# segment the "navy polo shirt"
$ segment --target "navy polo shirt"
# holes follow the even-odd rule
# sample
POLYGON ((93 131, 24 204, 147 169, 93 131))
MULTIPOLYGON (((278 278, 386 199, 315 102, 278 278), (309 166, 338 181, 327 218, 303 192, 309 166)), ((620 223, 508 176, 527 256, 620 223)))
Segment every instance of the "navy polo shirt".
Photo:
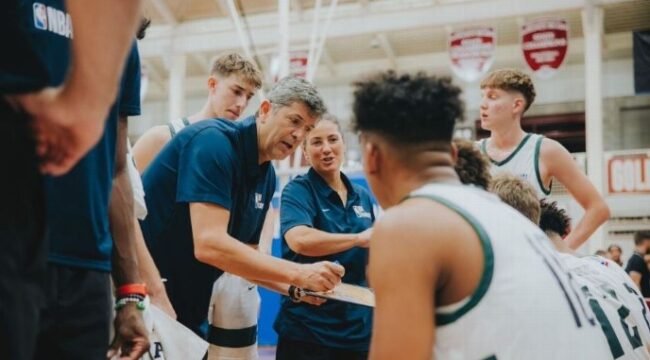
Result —
POLYGON ((143 182, 149 214, 141 224, 144 236, 153 258, 163 278, 167 278, 166 290, 178 316, 179 321, 200 335, 200 325, 206 318, 213 283, 222 271, 197 260, 194 255, 193 239, 189 208, 189 203, 211 203, 229 210, 228 234, 246 244, 257 244, 267 211, 275 189, 276 180, 274 168, 269 162, 258 164, 257 128, 254 116, 237 122, 221 119, 210 119, 188 126, 171 139, 143 173, 143 182))
MULTIPOLYGON (((347 204, 343 204, 339 196, 312 167, 305 175, 299 176, 286 185, 283 191, 280 206, 282 245, 282 258, 299 263, 312 263, 320 261, 338 261, 346 270, 342 282, 363 286, 368 286, 366 278, 366 267, 368 260, 368 249, 354 247, 342 252, 325 256, 313 257, 297 254, 290 249, 284 237, 287 231, 296 226, 303 225, 330 233, 358 233, 372 227, 375 218, 370 194, 361 186, 354 184, 341 172, 341 177, 348 191, 347 204)), ((372 324, 372 311, 369 307, 331 300, 318 307, 302 303, 294 303, 287 297, 282 297, 281 308, 273 326, 280 336, 293 340, 320 344, 325 346, 356 351, 368 351, 372 324)))
POLYGON ((109 204, 114 174, 118 116, 134 116, 140 114, 140 62, 137 47, 134 42, 123 72, 118 100, 112 107, 106 121, 104 133, 98 144, 66 175, 59 177, 46 177, 45 182, 48 233, 50 245, 49 261, 60 265, 80 267, 100 271, 111 271, 112 236, 110 232, 109 215, 109 204))
POLYGON ((3 53, 0 57, 0 94, 10 94, 34 91, 49 86, 58 86, 63 82, 70 62, 70 41, 72 37, 72 25, 70 16, 66 12, 64 0, 41 0, 37 1, 17 0, 4 1, 0 13, 0 40, 3 45, 3 53))

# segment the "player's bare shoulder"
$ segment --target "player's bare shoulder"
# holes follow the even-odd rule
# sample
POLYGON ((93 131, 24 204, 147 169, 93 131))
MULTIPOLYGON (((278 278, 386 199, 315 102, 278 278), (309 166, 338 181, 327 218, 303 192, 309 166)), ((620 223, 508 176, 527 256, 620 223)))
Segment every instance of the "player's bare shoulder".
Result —
POLYGON ((171 138, 171 134, 168 126, 164 125, 159 125, 151 128, 144 133, 136 142, 133 147, 133 155, 138 169, 141 173, 146 168, 151 161, 171 138))

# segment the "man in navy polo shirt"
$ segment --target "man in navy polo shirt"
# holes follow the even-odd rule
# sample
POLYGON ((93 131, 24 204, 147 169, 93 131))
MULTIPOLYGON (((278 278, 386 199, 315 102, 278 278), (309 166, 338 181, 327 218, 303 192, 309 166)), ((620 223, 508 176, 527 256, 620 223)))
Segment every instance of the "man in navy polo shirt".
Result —
POLYGON ((0 191, 0 359, 30 359, 34 349, 40 305, 43 301, 43 279, 45 270, 44 205, 42 179, 38 169, 54 174, 60 174, 70 169, 101 138, 107 113, 116 96, 120 74, 140 13, 141 0, 127 1, 108 0, 88 2, 84 0, 13 0, 4 2, 0 14, 0 40, 5 50, 0 60, 0 158, 5 168, 10 170, 3 174, 0 191), (74 47, 69 45, 74 26, 74 47))
POLYGON ((314 86, 304 80, 296 78, 284 78, 276 84, 262 103, 256 115, 238 122, 216 119, 206 120, 187 127, 168 143, 143 174, 143 180, 149 216, 141 223, 143 235, 162 277, 167 279, 167 291, 178 320, 198 334, 205 335, 200 328, 206 319, 212 284, 225 271, 252 280, 280 282, 314 290, 329 290, 339 282, 344 271, 341 266, 327 262, 303 265, 293 263, 263 254, 246 245, 256 245, 275 187, 275 173, 270 160, 284 159, 292 154, 326 109, 314 86))

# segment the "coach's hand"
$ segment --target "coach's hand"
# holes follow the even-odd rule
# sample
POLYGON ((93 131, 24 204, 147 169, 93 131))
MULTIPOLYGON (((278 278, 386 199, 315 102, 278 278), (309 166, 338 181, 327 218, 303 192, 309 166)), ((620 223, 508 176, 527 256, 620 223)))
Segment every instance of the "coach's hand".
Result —
POLYGON ((135 302, 128 303, 117 311, 114 323, 115 331, 115 337, 107 355, 110 360, 117 356, 120 359, 127 359, 134 360, 139 359, 149 350, 149 344, 148 333, 144 323, 142 311, 137 308, 135 302))
POLYGON ((309 264, 301 264, 301 271, 299 275, 298 282, 295 286, 305 289, 316 291, 328 291, 334 288, 341 280, 346 270, 340 265, 330 262, 325 261, 309 264))

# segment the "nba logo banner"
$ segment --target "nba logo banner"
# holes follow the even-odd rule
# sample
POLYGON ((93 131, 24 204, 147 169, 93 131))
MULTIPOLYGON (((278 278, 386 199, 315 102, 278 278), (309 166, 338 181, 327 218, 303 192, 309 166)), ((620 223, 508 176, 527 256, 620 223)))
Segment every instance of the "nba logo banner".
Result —
POLYGON ((543 79, 547 79, 553 76, 563 63, 567 53, 568 47, 568 24, 565 20, 559 19, 538 19, 523 25, 521 29, 521 39, 523 55, 526 63, 533 72, 539 77, 543 79))
POLYGON ((47 11, 46 6, 40 3, 33 3, 34 20, 34 24, 35 28, 42 30, 47 30, 48 26, 47 11))
POLYGON ((494 53, 496 45, 496 32, 494 28, 490 27, 476 27, 450 32, 448 44, 451 67, 454 73, 463 80, 467 82, 471 82, 476 80, 487 72, 491 66, 494 60, 494 53))

